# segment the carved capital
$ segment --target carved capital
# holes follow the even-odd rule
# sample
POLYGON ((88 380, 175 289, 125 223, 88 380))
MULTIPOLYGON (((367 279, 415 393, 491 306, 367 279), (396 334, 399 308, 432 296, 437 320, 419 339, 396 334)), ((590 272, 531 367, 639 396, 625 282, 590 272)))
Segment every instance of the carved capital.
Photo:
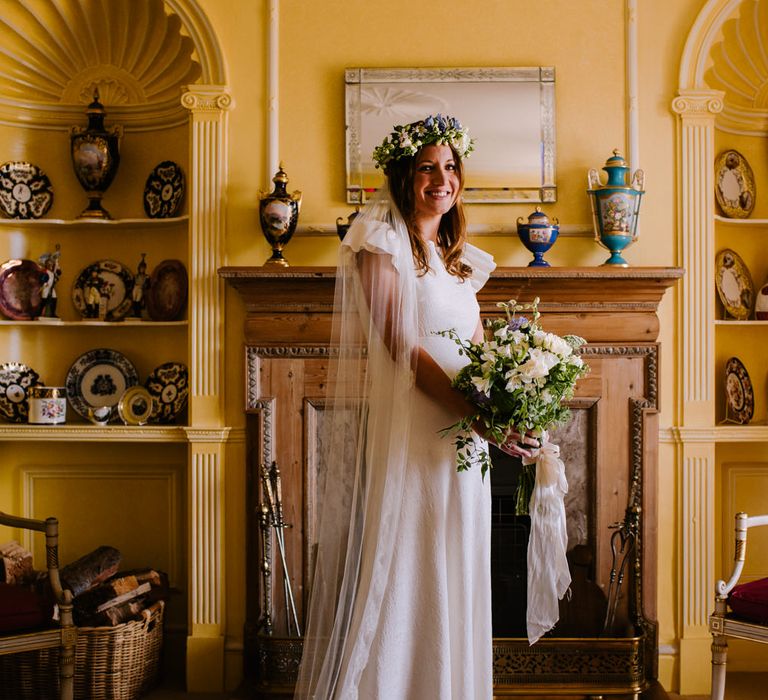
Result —
POLYGON ((226 87, 222 86, 202 86, 196 85, 190 87, 181 97, 181 105, 193 112, 219 112, 228 110, 234 104, 231 95, 226 87))
POLYGON ((693 91, 681 90, 678 96, 673 99, 672 104, 672 110, 683 117, 688 116, 714 116, 720 113, 724 107, 724 93, 721 91, 693 91))

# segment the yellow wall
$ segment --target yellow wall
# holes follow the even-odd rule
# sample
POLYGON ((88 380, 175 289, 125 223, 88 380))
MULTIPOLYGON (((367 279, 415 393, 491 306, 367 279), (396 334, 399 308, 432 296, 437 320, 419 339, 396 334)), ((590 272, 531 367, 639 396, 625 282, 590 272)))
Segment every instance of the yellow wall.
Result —
MULTIPOLYGON (((588 168, 600 168, 615 147, 627 152, 627 117, 625 9, 623 0, 449 0, 438 5, 402 0, 284 0, 280 3, 279 96, 280 155, 290 179, 289 188, 303 190, 302 223, 331 224, 352 209, 345 202, 344 90, 343 71, 347 67, 555 66, 558 203, 543 207, 563 224, 592 225, 585 183, 588 168)), ((217 38, 223 54, 234 104, 229 116, 226 264, 259 266, 270 254, 257 223, 257 192, 272 187, 266 164, 266 63, 269 1, 265 0, 197 0, 217 38)), ((625 253, 632 265, 669 266, 678 262, 675 116, 670 111, 684 41, 705 0, 642 0, 638 1, 639 127, 639 164, 646 172, 646 193, 641 210, 641 239, 625 253)), ((231 445, 226 460, 226 614, 229 654, 228 687, 237 683, 244 608, 245 467, 242 445, 231 445)), ((660 450, 658 615, 662 648, 674 650, 679 633, 678 616, 677 480, 674 446, 664 443, 660 450)), ((244 426, 242 326, 244 311, 236 293, 227 288, 226 424, 244 426)), ((661 304, 661 428, 676 424, 678 398, 675 384, 679 359, 674 335, 676 294, 671 291, 661 304)), ((295 265, 333 265, 338 242, 334 236, 295 236, 285 255, 295 265)), ((68 171, 64 134, 60 144, 43 155, 43 140, 17 145, 4 157, 54 163, 75 202, 84 198, 68 171)), ((547 257, 555 265, 597 265, 608 255, 590 239, 562 237, 547 257)), ((131 171, 143 183, 146 162, 131 166, 131 152, 157 150, 137 135, 135 144, 125 143, 122 169, 106 200, 123 194, 138 207, 139 198, 125 190, 131 171)), ((530 255, 514 237, 485 236, 472 241, 494 254, 500 265, 526 265, 530 255)), ((469 223, 510 223, 530 213, 530 205, 468 205, 469 223)), ((69 446, 61 461, 88 465, 132 457, 103 447, 92 458, 69 446)), ((19 505, 8 493, 18 492, 13 473, 3 472, 0 481, 0 509, 13 510, 19 505)), ((676 688, 674 652, 661 655, 661 679, 666 688, 676 688)), ((156 457, 173 466, 179 480, 184 459, 179 446, 165 446, 156 457)), ((14 447, 13 460, 31 464, 48 460, 42 452, 20 456, 14 447)), ((187 156, 177 152, 181 137, 172 135, 168 157, 184 163, 187 156)), ((755 143, 743 146, 753 165, 759 160, 755 143)), ((75 338, 65 350, 73 358, 81 351, 75 338)), ((103 240, 103 246, 119 253, 120 240, 103 240)), ((69 199, 67 192, 56 190, 57 206, 69 199)), ((50 216, 71 217, 77 212, 52 211, 50 216)), ((17 253, 35 258, 42 250, 17 253)), ((132 209, 119 216, 140 215, 132 209)))
MULTIPOLYGON (((452 0, 437 6, 400 0, 383 3, 366 0, 282 0, 280 15, 280 154, 290 179, 289 188, 304 191, 301 222, 330 224, 352 210, 345 202, 344 86, 343 71, 345 67, 510 66, 553 65, 556 71, 557 203, 544 208, 564 224, 590 225, 589 203, 585 193, 587 169, 602 166, 614 147, 627 151, 624 4, 619 0, 550 0, 538 3, 525 0, 452 0)), ((676 215, 675 120, 669 106, 677 88, 677 73, 684 41, 705 0, 641 0, 638 11, 640 166, 646 171, 646 192, 641 211, 641 238, 626 254, 633 265, 667 266, 677 264, 676 215)), ((256 191, 272 187, 266 167, 266 54, 268 2, 245 0, 200 0, 224 50, 235 107, 230 116, 230 177, 227 244, 229 265, 260 265, 270 254, 256 223, 256 191)), ((658 603, 661 644, 674 650, 677 637, 676 529, 677 489, 673 446, 661 445, 659 515, 659 558, 658 603)), ((676 422, 675 292, 662 302, 661 427, 676 422)), ((242 424, 242 355, 239 343, 242 306, 234 293, 228 290, 228 417, 234 424, 242 424)), ((296 236, 287 248, 286 257, 295 265, 333 265, 338 243, 333 237, 296 236)), ((595 265, 606 259, 606 252, 587 238, 561 238, 547 257, 555 265, 595 265)), ((510 223, 531 212, 528 205, 469 205, 469 223, 510 223)), ((492 252, 500 265, 525 265, 530 257, 517 240, 493 236, 472 241, 492 252)), ((675 687, 675 654, 662 655, 661 672, 665 687, 675 687)), ((235 499, 228 507, 229 526, 242 522, 240 494, 230 490, 235 499)), ((237 597, 242 581, 228 577, 229 601, 237 597)))

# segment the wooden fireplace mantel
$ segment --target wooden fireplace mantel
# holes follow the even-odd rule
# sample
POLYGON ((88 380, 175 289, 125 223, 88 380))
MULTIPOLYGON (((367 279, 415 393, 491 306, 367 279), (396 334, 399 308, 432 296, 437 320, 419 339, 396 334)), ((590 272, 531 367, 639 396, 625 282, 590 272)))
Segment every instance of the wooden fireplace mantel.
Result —
MULTIPOLYGON (((589 342, 580 350, 591 371, 578 385, 572 409, 580 414, 577 451, 587 466, 587 537, 593 558, 590 574, 595 585, 607 591, 610 571, 612 526, 636 513, 637 548, 619 609, 627 629, 613 637, 544 638, 531 648, 525 639, 494 639, 495 698, 519 695, 616 695, 638 693, 651 686, 657 677, 656 584, 656 521, 659 324, 657 309, 665 293, 684 273, 676 267, 609 268, 526 268, 498 267, 478 295, 484 317, 499 316, 498 302, 514 299, 525 303, 538 296, 544 329, 558 334, 575 333, 589 342)), ((255 675, 260 698, 290 694, 290 680, 301 651, 300 639, 271 636, 265 647, 263 631, 268 600, 275 612, 274 631, 278 636, 284 607, 282 574, 275 560, 265 580, 260 569, 271 540, 259 537, 260 467, 274 460, 280 465, 283 482, 285 520, 293 525, 285 534, 289 575, 301 618, 306 601, 315 519, 315 475, 320 467, 317 429, 321 422, 330 355, 329 348, 335 281, 335 267, 224 267, 218 273, 239 293, 246 307, 243 336, 245 347, 245 409, 247 416, 248 453, 246 507, 249 514, 247 566, 248 587, 245 664, 255 675)))
MULTIPOLYGON (((658 338, 659 325, 656 311, 665 291, 683 276, 683 269, 674 267, 648 267, 628 268, 608 267, 540 268, 498 267, 478 296, 482 313, 490 317, 498 312, 495 304, 500 300, 530 301, 537 295, 540 299, 539 309, 546 318, 547 329, 554 333, 576 332, 590 342, 653 342, 658 338), (574 317, 578 318, 578 332, 574 327, 574 317)), ((223 267, 218 274, 238 291, 246 305, 245 342, 250 345, 281 345, 287 342, 303 345, 327 344, 329 338, 335 280, 335 267, 223 267), (303 317, 301 334, 296 334, 296 323, 303 317)))

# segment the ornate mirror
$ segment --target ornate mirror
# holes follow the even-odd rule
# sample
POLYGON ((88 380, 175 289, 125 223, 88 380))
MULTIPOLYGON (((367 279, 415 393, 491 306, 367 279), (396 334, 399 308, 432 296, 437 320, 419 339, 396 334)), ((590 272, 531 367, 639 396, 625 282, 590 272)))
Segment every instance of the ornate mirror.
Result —
POLYGON ((497 68, 407 69, 350 68, 345 71, 346 95, 346 166, 348 203, 360 203, 383 182, 382 171, 375 169, 371 154, 396 124, 408 123, 438 112, 456 117, 468 128, 476 146, 466 167, 465 202, 479 203, 552 202, 556 200, 555 173, 555 73, 553 67, 497 68))

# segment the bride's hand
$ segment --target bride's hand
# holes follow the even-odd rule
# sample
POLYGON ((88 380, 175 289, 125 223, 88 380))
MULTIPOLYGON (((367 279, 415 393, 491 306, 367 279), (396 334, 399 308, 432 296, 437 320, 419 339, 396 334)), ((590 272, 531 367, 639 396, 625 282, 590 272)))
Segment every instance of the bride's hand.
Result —
POLYGON ((486 434, 485 427, 479 421, 474 427, 476 432, 505 453, 517 457, 531 457, 531 451, 524 446, 539 447, 539 440, 527 434, 523 434, 513 431, 509 431, 506 435, 504 441, 500 443, 491 436, 486 434))

